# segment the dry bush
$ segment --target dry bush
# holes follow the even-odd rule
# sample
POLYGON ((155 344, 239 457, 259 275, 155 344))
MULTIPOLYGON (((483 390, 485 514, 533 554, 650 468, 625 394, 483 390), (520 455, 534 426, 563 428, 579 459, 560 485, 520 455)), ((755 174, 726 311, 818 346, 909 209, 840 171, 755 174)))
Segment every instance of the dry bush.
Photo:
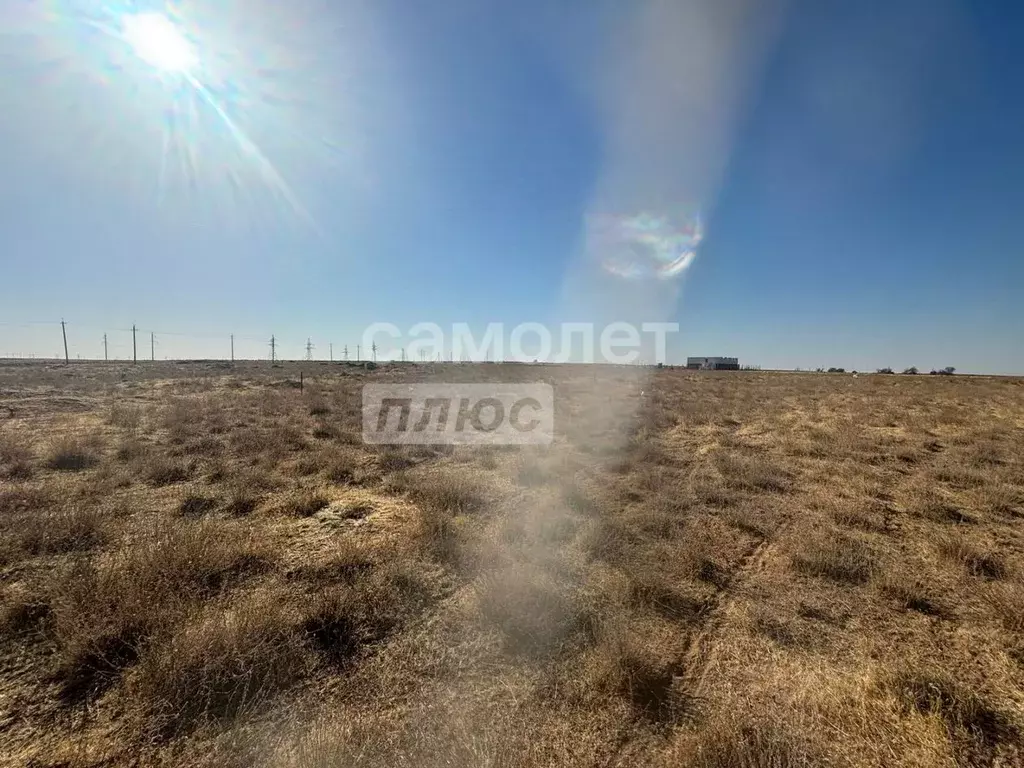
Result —
POLYGON ((229 494, 225 506, 225 512, 230 515, 236 517, 243 517, 252 514, 259 506, 262 502, 263 498, 261 495, 243 487, 233 487, 229 494))
POLYGON ((143 442, 135 436, 131 436, 121 441, 115 452, 116 458, 121 461, 139 465, 143 464, 153 454, 153 448, 150 444, 143 442))
POLYGON ((405 471, 392 476, 389 482, 390 488, 398 492, 404 492, 420 509, 457 515, 478 512, 484 508, 487 498, 484 487, 472 477, 469 471, 458 472, 447 470, 445 471, 428 472, 405 471))
MULTIPOLYGON (((359 389, 368 373, 353 366, 324 367, 325 387, 297 392, 298 366, 239 363, 225 375, 198 364, 138 366, 129 382, 101 370, 101 384, 39 370, 55 388, 103 410, 116 390, 118 403, 161 402, 135 427, 132 415, 110 417, 120 459, 73 478, 40 472, 29 482, 9 483, 0 459, 0 547, 6 586, 0 583, 0 666, 12 672, 1 681, 12 703, 29 702, 4 734, 40 764, 149 763, 220 765, 305 764, 275 750, 279 725, 306 732, 326 706, 340 747, 317 754, 322 764, 515 766, 625 764, 745 767, 1015 764, 1009 736, 974 736, 1011 712, 1024 652, 1013 518, 1023 513, 1019 384, 963 377, 841 377, 515 366, 463 366, 459 373, 478 380, 550 380, 557 388, 559 438, 549 450, 373 448, 360 444, 359 389), (381 510, 370 525, 335 525, 253 511, 306 494, 331 498, 330 483, 363 486, 346 516, 381 510), (979 682, 976 704, 958 687, 911 680, 908 694, 869 688, 877 672, 927 655, 979 682), (961 568, 935 562, 928 548, 955 532, 973 553, 948 549, 950 559, 990 581, 952 579, 961 568), (153 491, 148 467, 157 462, 177 465, 204 482, 153 491), (45 556, 30 560, 21 542, 27 530, 45 556), (86 703, 88 717, 69 717, 59 702, 86 703), (840 589, 805 572, 845 585, 870 583, 871 589, 840 589), (89 544, 92 509, 102 537, 89 544)), ((442 367, 381 365, 372 373, 382 381, 411 382, 451 373, 442 367)), ((54 435, 50 421, 39 420, 39 432, 18 432, 40 447, 54 435)), ((0 389, 23 384, 0 363, 0 389)))
POLYGON ((941 554, 945 557, 962 565, 969 575, 990 580, 998 580, 1007 578, 1010 574, 1010 568, 1002 556, 991 548, 982 544, 975 544, 964 535, 948 534, 941 537, 938 541, 938 547, 941 554))
POLYGON ((113 682, 122 669, 135 661, 144 642, 179 617, 191 602, 222 591, 248 576, 266 568, 275 553, 267 545, 241 535, 238 530, 220 525, 195 523, 158 527, 100 562, 86 559, 76 560, 66 572, 56 578, 45 599, 53 612, 52 634, 58 648, 56 678, 61 684, 61 698, 75 702, 97 693, 113 682))
POLYGON ((332 423, 318 419, 311 433, 313 438, 320 440, 330 440, 337 439, 341 434, 337 427, 332 423))
POLYGON ((797 543, 799 550, 792 555, 792 561, 795 568, 803 573, 841 583, 854 584, 862 584, 868 581, 878 568, 877 559, 872 549, 864 541, 833 531, 813 535, 797 543))
POLYGON ((101 510, 77 506, 72 506, 24 516, 19 520, 20 541, 21 547, 31 555, 58 554, 87 550, 97 547, 106 541, 107 535, 101 510))
POLYGON ((802 729, 789 726, 775 713, 753 713, 738 708, 736 713, 724 714, 708 719, 709 725, 694 738, 675 750, 668 764, 685 765, 691 768, 809 768, 831 764, 822 760, 823 749, 812 742, 809 734, 802 729))
POLYGON ((42 591, 37 584, 32 587, 23 586, 6 590, 0 603, 0 640, 6 637, 19 637, 39 630, 51 613, 49 606, 40 596, 42 591))
POLYGON ((585 516, 592 516, 597 514, 600 510, 600 504, 585 490, 574 484, 566 486, 562 495, 563 502, 567 510, 578 515, 585 516))
POLYGON ((687 481, 687 495, 697 502, 711 507, 726 508, 736 505, 741 500, 733 485, 728 485, 721 476, 714 472, 708 467, 700 467, 691 474, 687 481))
POLYGON ((314 597, 304 610, 300 626, 307 639, 329 664, 347 667, 363 649, 381 641, 433 600, 430 587, 410 562, 390 562, 376 566, 362 559, 364 554, 356 548, 339 555, 318 569, 318 580, 324 583, 330 575, 335 576, 314 597))
POLYGON ((316 474, 321 471, 323 463, 322 458, 318 453, 313 455, 301 455, 293 462, 284 468, 286 474, 296 477, 307 477, 316 474))
POLYGON ((633 573, 630 588, 630 597, 634 606, 653 611, 671 620, 692 623, 699 621, 713 605, 713 600, 706 590, 696 589, 691 585, 681 584, 653 571, 633 573))
POLYGON ((9 434, 0 434, 0 478, 16 480, 29 479, 33 473, 32 461, 33 457, 32 451, 24 441, 9 434))
POLYGON ((327 400, 320 393, 312 392, 307 395, 307 401, 308 411, 311 416, 323 416, 331 414, 332 410, 327 400))
POLYGON ((982 509, 1000 515, 1024 517, 1024 490, 1006 483, 988 483, 977 491, 978 506, 982 509))
POLYGON ((968 489, 984 486, 986 482, 986 476, 981 472, 951 461, 933 471, 935 479, 950 486, 955 489, 968 489))
POLYGON ((280 434, 274 430, 262 429, 254 427, 245 427, 234 431, 230 434, 228 440, 231 447, 235 452, 243 456, 276 463, 285 457, 288 453, 288 445, 280 440, 280 434))
POLYGON ((893 675, 888 685, 907 710, 940 718, 959 757, 966 765, 993 764, 993 751, 1000 745, 1016 744, 1021 735, 1019 726, 1012 717, 995 706, 985 696, 956 680, 946 669, 933 668, 907 668, 893 675))
POLYGON ((324 467, 324 474, 329 481, 336 484, 358 484, 366 477, 360 462, 360 456, 356 450, 350 448, 337 446, 322 452, 322 459, 324 467))
POLYGON ((214 511, 218 506, 220 501, 217 497, 209 495, 196 488, 191 488, 183 494, 178 506, 178 511, 180 515, 184 517, 197 518, 214 511))
POLYGON ((276 510, 280 513, 292 517, 310 517, 329 505, 330 501, 326 496, 316 490, 306 489, 296 489, 289 493, 277 503, 276 510))
POLYGON ((45 465, 51 469, 61 471, 81 471, 95 466, 100 459, 95 442, 73 437, 66 437, 54 441, 49 447, 45 459, 45 465))
POLYGON ((877 576, 879 587, 885 595, 894 600, 903 610, 910 610, 930 616, 947 616, 948 612, 934 594, 934 590, 925 578, 905 567, 888 569, 877 576))
POLYGON ((668 725, 694 719, 700 703, 683 689, 677 665, 653 648, 641 642, 604 638, 597 651, 600 657, 597 687, 625 700, 635 716, 655 725, 668 725))
POLYGON ((415 535, 417 544, 424 553, 441 563, 457 568, 464 568, 470 565, 469 553, 470 535, 467 529, 465 518, 455 516, 445 509, 433 507, 420 507, 419 512, 418 523, 415 535))
POLYGON ((323 560, 301 563, 287 572, 288 578, 321 587, 333 585, 339 582, 350 583, 365 576, 380 565, 372 550, 363 546, 360 542, 350 537, 344 537, 333 543, 330 555, 323 560))
POLYGON ((761 539, 770 539, 778 524, 776 517, 772 514, 757 508, 743 506, 724 511, 720 516, 723 520, 739 530, 761 539))
POLYGON ((48 487, 37 488, 15 487, 13 488, 0 488, 0 517, 13 518, 18 515, 28 513, 37 513, 53 506, 56 500, 54 495, 48 487))
POLYGON ((139 702, 146 716, 146 730, 166 737, 190 731, 207 723, 223 721, 260 707, 301 678, 306 671, 307 661, 300 637, 294 630, 296 620, 286 595, 274 599, 248 600, 228 606, 216 605, 188 618, 178 631, 161 643, 154 643, 145 649, 128 684, 130 695, 139 702))
POLYGON ((164 456, 152 455, 143 463, 142 470, 146 481, 155 488, 175 484, 187 480, 191 477, 192 472, 189 466, 177 460, 164 456))
POLYGON ((171 454, 177 456, 201 456, 208 459, 220 456, 225 452, 226 447, 223 441, 212 435, 204 435, 199 437, 195 437, 186 441, 181 447, 172 451, 171 454))
POLYGON ((985 594, 985 598, 1008 631, 1015 634, 1024 635, 1024 583, 1016 581, 1012 582, 989 584, 985 594))
POLYGON ((114 401, 110 407, 107 421, 111 425, 124 430, 131 434, 135 434, 141 426, 143 421, 143 413, 141 408, 137 405, 118 401, 114 401))
POLYGON ((720 470, 727 484, 731 487, 747 491, 782 493, 790 491, 793 484, 790 474, 787 470, 760 457, 748 456, 730 453, 718 455, 717 462, 720 470))
POLYGON ((162 407, 158 421, 161 427, 167 430, 172 441, 177 441, 192 435, 193 425, 198 426, 197 422, 201 422, 202 414, 197 402, 192 398, 185 399, 176 397, 162 407))
POLYGON ((377 452, 375 456, 378 469, 383 473, 398 473, 415 465, 415 461, 409 450, 401 446, 382 446, 377 452))
POLYGON ((636 550, 642 542, 638 534, 628 523, 618 518, 609 516, 604 518, 594 518, 581 535, 580 542, 584 551, 593 559, 616 565, 626 562, 633 558, 636 550))
POLYGON ((914 499, 911 508, 912 513, 922 518, 933 522, 953 524, 971 524, 977 522, 976 518, 956 504, 937 494, 930 492, 925 492, 914 499))
POLYGON ((832 519, 841 526, 871 532, 879 532, 885 529, 882 517, 864 505, 844 504, 832 510, 832 519))

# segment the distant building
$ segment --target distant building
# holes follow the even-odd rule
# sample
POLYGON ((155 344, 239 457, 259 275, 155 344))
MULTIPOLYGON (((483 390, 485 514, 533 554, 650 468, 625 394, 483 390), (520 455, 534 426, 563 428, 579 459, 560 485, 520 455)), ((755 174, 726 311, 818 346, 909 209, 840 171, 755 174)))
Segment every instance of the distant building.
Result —
POLYGON ((739 370, 738 358, 732 357, 687 357, 686 369, 705 370, 739 370))

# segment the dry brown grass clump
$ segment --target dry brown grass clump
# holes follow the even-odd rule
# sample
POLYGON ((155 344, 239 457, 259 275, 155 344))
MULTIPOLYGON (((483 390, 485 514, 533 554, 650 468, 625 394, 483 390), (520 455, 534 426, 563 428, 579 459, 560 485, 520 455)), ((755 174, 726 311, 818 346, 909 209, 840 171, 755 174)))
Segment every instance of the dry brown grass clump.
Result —
POLYGON ((757 718, 732 715, 724 718, 714 718, 697 740, 676 751, 673 757, 677 764, 703 768, 807 768, 829 764, 821 760, 821 750, 809 743, 808 734, 778 721, 777 718, 766 716, 757 718))
POLYGON ((316 490, 306 489, 297 489, 288 494, 279 504, 277 508, 282 514, 292 517, 310 517, 329 505, 330 501, 326 496, 316 490))
POLYGON ((263 706, 302 677, 307 663, 300 637, 295 631, 295 609, 286 595, 275 595, 225 606, 214 605, 199 614, 189 616, 167 640, 144 650, 127 686, 129 694, 138 701, 146 715, 145 730, 166 737, 189 731, 211 722, 223 721, 263 706))
POLYGON ((991 580, 999 580, 1009 577, 1010 569, 1004 558, 997 552, 983 544, 973 542, 966 536, 962 534, 948 534, 939 538, 938 546, 942 555, 962 565, 969 575, 991 580))
POLYGON ((29 446, 22 440, 13 435, 0 433, 0 478, 15 480, 24 480, 30 478, 33 473, 33 454, 29 446))
POLYGON ((391 477, 388 484, 397 492, 405 492, 413 502, 423 509, 456 515, 474 513, 483 509, 488 499, 483 486, 468 473, 449 470, 429 474, 407 471, 391 477))
POLYGON ((867 582, 878 567, 877 559, 871 547, 859 539, 833 531, 827 531, 812 536, 800 543, 800 550, 793 555, 793 564, 801 572, 817 577, 848 584, 862 584, 867 582))
POLYGON ((319 579, 325 584, 304 609, 300 627, 307 639, 329 664, 344 667, 352 663, 366 647, 380 642, 404 622, 417 613, 433 599, 431 589, 409 564, 385 563, 377 564, 350 551, 319 568, 319 579))
POLYGON ((956 680, 949 671, 935 668, 904 669, 892 677, 890 686, 907 709, 926 715, 940 718, 961 761, 966 765, 993 764, 995 750, 1002 745, 1018 745, 1021 732, 1019 723, 1009 714, 994 706, 985 696, 956 680))
POLYGON ((21 545, 30 555, 57 554, 88 550, 97 547, 107 540, 106 517, 101 510, 85 507, 62 507, 44 512, 27 515, 21 518, 19 526, 21 533, 21 545))
POLYGON ((143 539, 132 542, 98 563, 92 560, 78 560, 65 570, 43 597, 52 612, 51 634, 58 648, 56 678, 60 682, 64 699, 74 701, 93 695, 111 683, 122 668, 136 661, 142 644, 178 620, 191 603, 224 590, 252 574, 266 569, 274 556, 273 549, 228 526, 198 523, 187 526, 160 526, 148 532, 143 539))
POLYGON ((48 448, 45 459, 45 465, 52 470, 71 472, 81 471, 92 467, 99 463, 100 457, 96 446, 94 442, 72 437, 65 437, 54 441, 48 448))
POLYGON ((907 569, 891 569, 880 574, 879 585, 884 594, 894 600, 903 609, 913 611, 930 616, 944 617, 949 615, 949 611, 936 596, 934 587, 930 586, 926 578, 907 569))

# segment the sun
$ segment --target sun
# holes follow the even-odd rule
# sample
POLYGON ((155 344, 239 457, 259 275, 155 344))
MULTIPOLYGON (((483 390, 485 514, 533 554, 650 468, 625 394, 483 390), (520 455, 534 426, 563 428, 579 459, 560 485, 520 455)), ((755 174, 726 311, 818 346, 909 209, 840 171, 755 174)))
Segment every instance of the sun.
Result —
POLYGON ((158 13, 146 12, 126 15, 122 21, 122 34, 137 56, 161 72, 176 74, 188 74, 198 63, 198 56, 192 44, 170 19, 158 13))

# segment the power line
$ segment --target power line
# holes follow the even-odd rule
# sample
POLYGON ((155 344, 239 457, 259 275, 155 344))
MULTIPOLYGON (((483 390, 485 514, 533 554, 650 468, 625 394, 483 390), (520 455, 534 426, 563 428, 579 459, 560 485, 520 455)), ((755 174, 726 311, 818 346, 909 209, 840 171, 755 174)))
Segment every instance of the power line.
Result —
POLYGON ((313 350, 315 347, 311 341, 311 338, 307 338, 306 351, 306 360, 311 362, 313 358, 312 355, 313 350))

